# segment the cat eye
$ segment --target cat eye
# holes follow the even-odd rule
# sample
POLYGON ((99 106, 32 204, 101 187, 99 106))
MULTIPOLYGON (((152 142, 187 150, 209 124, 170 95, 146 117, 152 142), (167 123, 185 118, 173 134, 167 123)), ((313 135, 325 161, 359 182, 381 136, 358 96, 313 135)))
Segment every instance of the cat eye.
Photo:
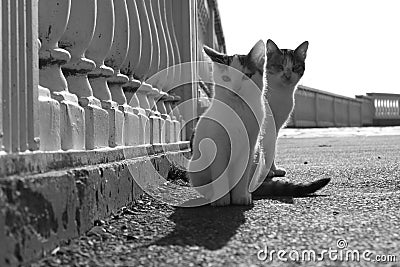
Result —
POLYGON ((295 65, 293 68, 293 72, 294 72, 298 73, 303 71, 303 67, 300 65, 295 65))
POLYGON ((225 75, 221 75, 223 76, 221 77, 223 81, 228 82, 232 81, 231 80, 231 78, 225 75))
POLYGON ((283 71, 283 66, 278 64, 276 64, 272 65, 272 66, 279 71, 283 71))
POLYGON ((246 75, 247 78, 251 79, 251 77, 255 74, 253 73, 245 73, 245 76, 243 76, 244 79, 246 75))

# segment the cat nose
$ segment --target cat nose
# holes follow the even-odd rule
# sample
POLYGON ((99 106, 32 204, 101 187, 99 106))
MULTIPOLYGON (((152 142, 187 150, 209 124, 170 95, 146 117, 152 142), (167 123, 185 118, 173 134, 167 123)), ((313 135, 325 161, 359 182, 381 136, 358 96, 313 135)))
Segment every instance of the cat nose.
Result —
POLYGON ((287 72, 284 72, 283 76, 287 79, 290 79, 291 77, 291 72, 289 71, 285 71, 287 72))

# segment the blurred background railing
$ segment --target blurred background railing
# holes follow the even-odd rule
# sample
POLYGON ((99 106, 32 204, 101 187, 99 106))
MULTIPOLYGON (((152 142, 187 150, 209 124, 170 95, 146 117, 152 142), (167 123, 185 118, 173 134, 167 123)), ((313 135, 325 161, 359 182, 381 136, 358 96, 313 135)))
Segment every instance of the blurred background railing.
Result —
POLYGON ((373 126, 379 126, 400 125, 400 94, 367 93, 366 95, 358 95, 354 98, 347 97, 316 89, 301 85, 299 85, 295 95, 295 108, 287 125, 289 127, 350 127, 373 126))
POLYGON ((375 112, 373 114, 373 125, 400 125, 400 94, 373 93, 367 93, 367 95, 372 101, 375 108, 375 112))

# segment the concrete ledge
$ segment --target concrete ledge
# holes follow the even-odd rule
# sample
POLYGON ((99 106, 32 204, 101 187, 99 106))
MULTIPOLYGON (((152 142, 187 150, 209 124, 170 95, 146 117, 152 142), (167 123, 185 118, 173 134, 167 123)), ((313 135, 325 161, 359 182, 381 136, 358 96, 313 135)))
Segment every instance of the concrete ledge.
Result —
POLYGON ((376 126, 395 126, 400 125, 400 119, 373 119, 373 125, 376 126))
POLYGON ((178 143, 134 146, 123 146, 112 148, 103 148, 91 150, 74 150, 49 152, 43 151, 27 152, 15 154, 0 154, 0 178, 5 176, 41 173, 55 170, 113 162, 132 158, 153 155, 167 151, 172 151, 188 149, 189 145, 189 142, 180 142, 178 143))
MULTIPOLYGON (((30 175, 9 176, 0 179, 0 266, 15 266, 39 257, 53 249, 61 242, 76 237, 90 229, 94 225, 94 221, 108 216, 114 211, 128 204, 138 197, 143 193, 134 179, 147 182, 166 177, 174 163, 183 162, 185 156, 189 154, 185 144, 174 144, 166 147, 156 146, 137 148, 130 148, 124 152, 115 148, 109 155, 100 151, 88 151, 84 161, 79 162, 82 166, 49 171, 45 173, 38 173, 30 175), (94 162, 97 163, 83 166, 83 162, 94 162), (94 155, 98 157, 89 158, 94 155)), ((75 160, 81 152, 73 152, 69 155, 63 152, 52 154, 60 160, 64 157, 70 158, 67 164, 75 164, 75 160)), ((54 165, 46 165, 47 169, 51 169, 54 165)))

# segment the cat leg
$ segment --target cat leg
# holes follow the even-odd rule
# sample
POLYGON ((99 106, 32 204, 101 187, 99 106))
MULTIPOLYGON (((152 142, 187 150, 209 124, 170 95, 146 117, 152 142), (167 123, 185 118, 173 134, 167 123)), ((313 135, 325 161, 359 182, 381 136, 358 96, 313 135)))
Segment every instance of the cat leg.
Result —
POLYGON ((188 167, 188 177, 192 185, 198 193, 200 193, 205 199, 210 199, 213 193, 211 187, 212 186, 206 186, 212 182, 212 176, 211 172, 212 164, 208 163, 211 161, 212 155, 210 155, 210 151, 214 148, 207 142, 203 143, 201 151, 198 149, 200 148, 198 143, 195 143, 195 146, 193 148, 193 154, 189 162, 188 167))
POLYGON ((217 197, 217 200, 211 203, 212 206, 226 206, 231 204, 231 199, 230 195, 228 170, 224 171, 228 166, 228 155, 224 155, 228 152, 223 151, 216 158, 212 165, 211 172, 212 182, 216 181, 212 187, 212 192, 213 198, 217 197))
MULTIPOLYGON (((267 176, 267 178, 280 177, 284 177, 286 175, 286 171, 285 169, 276 167, 275 163, 275 159, 277 151, 277 147, 276 142, 277 144, 277 138, 275 138, 275 152, 273 160, 271 167, 267 176)), ((278 130, 277 133, 275 134, 278 134, 278 130)))
MULTIPOLYGON (((243 175, 239 181, 233 188, 231 192, 231 203, 235 205, 251 205, 252 203, 252 196, 249 190, 250 177, 249 177, 251 166, 253 164, 247 164, 246 170, 245 170, 243 175)), ((235 166, 234 173, 239 173, 240 170, 237 170, 238 166, 240 167, 240 164, 239 164, 235 166)))
POLYGON ((210 200, 215 199, 216 196, 220 198, 210 204, 213 206, 223 206, 230 205, 229 183, 227 174, 220 175, 222 174, 224 168, 214 165, 202 171, 194 173, 189 173, 189 176, 191 183, 202 196, 210 201, 210 200), (218 180, 215 184, 211 184, 211 183, 218 178, 218 180))
POLYGON ((213 186, 213 197, 222 195, 224 195, 210 204, 213 206, 227 206, 231 204, 231 197, 229 187, 229 178, 227 174, 223 174, 218 178, 219 180, 217 184, 213 186))

